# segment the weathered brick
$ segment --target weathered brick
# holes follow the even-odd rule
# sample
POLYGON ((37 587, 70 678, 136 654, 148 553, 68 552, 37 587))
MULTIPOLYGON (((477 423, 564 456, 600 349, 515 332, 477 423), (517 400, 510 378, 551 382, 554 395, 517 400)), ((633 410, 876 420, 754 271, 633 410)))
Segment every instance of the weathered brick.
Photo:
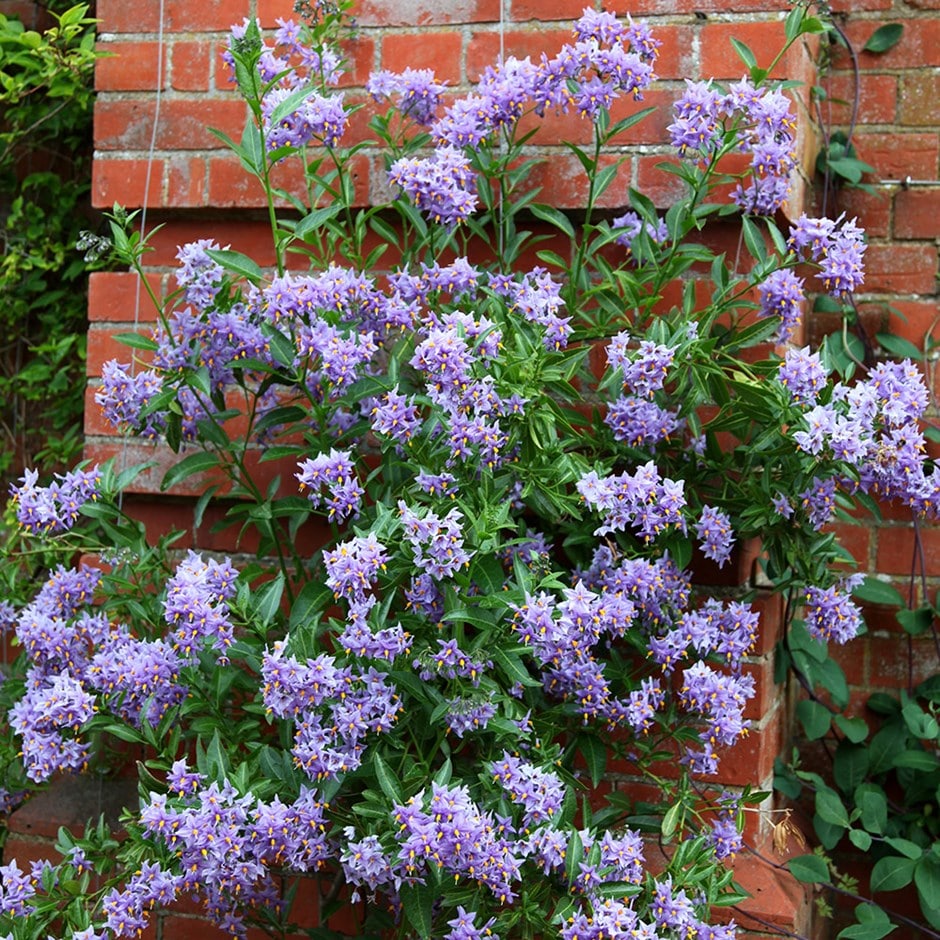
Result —
POLYGON ((865 292, 872 293, 930 294, 935 290, 937 270, 937 250, 933 245, 904 243, 870 244, 865 255, 865 292))
POLYGON ((362 26, 414 26, 453 25, 482 22, 500 22, 500 0, 356 0, 351 13, 362 26))
POLYGON ((911 74, 903 75, 901 82, 901 97, 899 109, 899 120, 902 125, 921 127, 940 125, 940 71, 919 70, 911 74))
POLYGON ((94 162, 92 169, 92 203, 96 208, 109 209, 117 202, 128 208, 138 208, 143 206, 156 207, 162 204, 162 181, 164 170, 164 160, 156 159, 151 163, 142 158, 123 159, 119 158, 109 158, 99 155, 94 162))
POLYGON ((381 50, 382 68, 402 72, 405 68, 432 69, 438 81, 458 84, 462 77, 463 36, 459 33, 450 31, 429 31, 418 33, 412 32, 390 33, 382 39, 381 50))
POLYGON ((167 72, 166 53, 161 64, 161 48, 158 42, 153 40, 127 40, 123 41, 99 42, 97 48, 102 55, 97 63, 95 71, 95 86, 97 91, 134 91, 153 90, 158 87, 158 78, 165 80, 167 72))
POLYGON ((940 190, 922 190, 915 188, 899 192, 894 202, 894 233, 897 238, 908 239, 928 239, 932 241, 940 237, 940 190))

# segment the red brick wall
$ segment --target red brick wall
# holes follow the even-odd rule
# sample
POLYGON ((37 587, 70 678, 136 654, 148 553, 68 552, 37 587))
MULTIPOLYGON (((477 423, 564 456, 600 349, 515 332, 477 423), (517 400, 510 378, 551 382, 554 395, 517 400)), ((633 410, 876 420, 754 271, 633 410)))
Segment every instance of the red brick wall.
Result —
MULTIPOLYGON (((99 0, 100 48, 111 54, 98 65, 93 196, 96 206, 148 206, 147 227, 164 222, 148 261, 154 287, 166 287, 177 246, 198 237, 213 237, 264 262, 271 260, 266 223, 259 221, 260 194, 204 125, 209 123, 238 138, 245 115, 219 58, 231 24, 256 14, 266 28, 290 14, 293 0, 166 0, 161 33, 157 0, 99 0), (159 123, 153 129, 160 81, 159 123)), ((580 15, 588 0, 360 0, 355 13, 359 28, 348 48, 347 95, 356 98, 371 68, 432 67, 456 89, 467 88, 503 46, 507 54, 526 55, 554 49, 568 37, 568 22, 580 15)), ((856 135, 860 155, 875 167, 874 179, 938 178, 940 0, 841 0, 846 32, 859 48, 878 26, 889 20, 905 22, 903 42, 885 56, 861 54, 861 104, 856 135)), ((611 209, 624 202, 627 185, 637 186, 662 206, 675 197, 674 180, 653 168, 669 150, 664 144, 669 106, 688 77, 738 78, 743 70, 729 43, 731 35, 746 41, 766 63, 782 36, 781 12, 790 6, 781 0, 619 0, 606 8, 649 20, 663 44, 657 70, 660 80, 644 102, 661 106, 661 113, 635 127, 621 178, 607 193, 611 209)), ((904 312, 907 322, 891 318, 890 329, 919 344, 937 316, 936 277, 940 189, 877 187, 874 195, 843 191, 838 205, 869 230, 868 280, 860 301, 866 328, 873 334, 887 327, 889 303, 904 312)), ((127 360, 130 350, 113 342, 112 333, 150 322, 154 315, 132 274, 94 274, 90 298, 86 456, 98 459, 118 454, 129 464, 155 456, 151 444, 122 444, 102 422, 91 397, 103 362, 115 356, 127 360)), ((784 704, 771 680, 771 650, 779 614, 767 611, 765 643, 753 667, 760 681, 753 748, 722 764, 729 783, 753 782, 755 765, 764 784, 785 737, 784 704)), ((888 615, 875 619, 870 637, 847 648, 844 665, 858 697, 872 688, 904 685, 907 675, 907 647, 888 615)), ((841 531, 862 566, 902 583, 909 568, 913 536, 909 520, 891 514, 881 528, 864 521, 841 531)), ((544 200, 575 209, 583 198, 568 167, 572 159, 550 138, 544 145, 552 172, 543 175, 544 200)), ((366 150, 357 167, 357 193, 362 203, 383 192, 379 155, 366 150)), ((852 73, 848 57, 840 54, 826 80, 832 98, 851 98, 852 73)), ((940 585, 940 528, 924 531, 931 586, 940 585)), ((781 74, 813 82, 812 62, 801 48, 785 61, 781 74)), ((765 915, 776 905, 792 912, 800 898, 779 893, 779 886, 766 889, 765 915)), ((556 121, 556 135, 578 135, 583 129, 571 118, 556 121)), ((819 316, 810 330, 816 339, 835 324, 819 316)), ((160 472, 141 478, 144 491, 157 491, 160 472)), ((846 108, 835 105, 830 116, 839 124, 847 121, 846 108)), ((930 666, 931 657, 915 643, 918 666, 930 666)), ((797 210, 812 194, 799 192, 794 199, 797 210)), ((173 456, 157 451, 164 463, 173 456)))

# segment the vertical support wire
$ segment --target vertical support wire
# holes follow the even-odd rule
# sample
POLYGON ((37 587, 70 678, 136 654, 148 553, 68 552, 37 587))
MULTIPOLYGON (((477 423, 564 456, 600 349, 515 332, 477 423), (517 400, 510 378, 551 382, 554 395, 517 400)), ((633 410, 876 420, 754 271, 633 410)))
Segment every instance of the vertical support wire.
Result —
MULTIPOLYGON (((159 0, 158 18, 157 59, 155 102, 153 121, 145 166, 145 172, 140 221, 140 235, 142 242, 146 235, 148 206, 151 188, 156 141, 160 123, 160 117, 164 80, 165 28, 165 0, 159 0)), ((141 296, 143 287, 140 272, 136 271, 136 277, 133 322, 133 331, 137 333, 140 323, 141 296)), ((128 436, 126 432, 123 437, 119 467, 123 471, 127 466, 128 436)), ((137 365, 136 356, 131 356, 131 375, 135 376, 137 365)), ((122 490, 118 495, 118 508, 122 510, 124 494, 122 490)))

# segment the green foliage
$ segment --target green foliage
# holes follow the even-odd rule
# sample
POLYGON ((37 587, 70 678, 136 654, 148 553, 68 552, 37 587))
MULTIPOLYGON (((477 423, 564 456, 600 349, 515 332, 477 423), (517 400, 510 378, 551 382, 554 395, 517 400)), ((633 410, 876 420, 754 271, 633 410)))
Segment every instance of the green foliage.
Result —
MULTIPOLYGON (((870 891, 881 894, 915 886, 923 919, 936 929, 940 922, 940 727, 940 673, 923 682, 909 694, 903 691, 896 697, 881 692, 869 697, 868 708, 874 718, 848 717, 840 711, 848 703, 842 700, 837 710, 813 698, 799 702, 796 715, 807 740, 828 739, 832 763, 829 775, 802 769, 798 761, 788 768, 778 767, 776 785, 787 797, 813 799, 813 824, 820 843, 828 852, 845 845, 844 839, 871 858, 870 891)), ((842 939, 884 936, 892 926, 882 909, 866 904, 857 909, 858 923, 839 934, 842 939)), ((801 880, 826 884, 836 879, 820 856, 804 856, 789 863, 790 870, 801 880)), ((900 609, 897 619, 905 631, 916 636, 931 630, 938 612, 930 606, 915 610, 900 609)), ((890 604, 900 601, 899 593, 884 583, 870 580, 856 592, 871 603, 890 604)), ((831 680, 820 681, 809 660, 796 658, 797 668, 803 667, 819 693, 831 689, 831 680)), ((834 674, 838 667, 831 663, 829 670, 834 674)))
POLYGON ((53 16, 55 24, 43 32, 26 29, 19 20, 0 15, 0 219, 4 250, 0 262, 0 422, 0 478, 9 479, 26 463, 51 468, 67 467, 80 452, 85 342, 85 288, 88 265, 75 250, 81 230, 91 225, 87 201, 90 172, 95 22, 88 15, 88 4, 79 4, 53 16))

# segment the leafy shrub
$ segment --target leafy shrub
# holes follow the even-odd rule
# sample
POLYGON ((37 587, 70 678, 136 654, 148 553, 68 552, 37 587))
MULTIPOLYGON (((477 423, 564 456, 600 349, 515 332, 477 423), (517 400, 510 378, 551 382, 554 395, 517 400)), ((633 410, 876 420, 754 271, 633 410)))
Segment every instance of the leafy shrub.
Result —
MULTIPOLYGON (((42 557, 51 572, 37 593, 3 613, 23 650, 2 690, 8 707, 9 797, 62 771, 84 767, 114 738, 143 747, 140 808, 127 810, 128 837, 119 847, 101 826, 60 837, 65 860, 24 875, 13 862, 3 870, 3 925, 14 937, 134 935, 157 909, 191 894, 236 937, 254 922, 277 936, 290 929, 298 875, 316 875, 320 884, 318 937, 330 937, 331 916, 361 900, 354 936, 633 936, 732 937, 735 927, 712 924, 712 908, 739 902, 729 861, 740 848, 744 811, 768 797, 750 787, 728 794, 713 782, 723 753, 744 734, 753 681, 743 667, 761 626, 749 592, 728 595, 692 586, 695 559, 726 565, 736 544, 761 537, 765 569, 805 644, 848 641, 862 627, 851 578, 829 569, 846 556, 826 526, 841 508, 896 497, 935 513, 938 474, 915 445, 927 392, 911 364, 886 364, 850 384, 853 362, 806 349, 772 352, 798 330, 804 286, 795 269, 814 271, 820 289, 841 297, 863 281, 864 237, 852 222, 801 217, 784 233, 772 218, 787 196, 795 128, 788 100, 739 43, 750 76, 726 89, 690 82, 669 129, 687 195, 661 217, 648 197, 631 190, 629 211, 609 219, 597 207, 621 166, 605 157, 646 109, 612 122, 608 105, 652 82, 658 43, 644 26, 586 11, 572 42, 539 64, 511 59, 486 71, 475 93, 447 104, 429 72, 378 73, 368 89, 385 107, 369 125, 388 154, 388 203, 357 208, 350 163, 366 145, 342 146, 350 110, 332 85, 342 65, 332 45, 344 11, 317 7, 305 28, 285 23, 269 43, 251 21, 234 29, 226 58, 253 117, 233 150, 268 193, 275 269, 206 239, 180 248, 176 292, 161 300, 154 336, 126 336, 136 358, 107 365, 96 398, 113 423, 180 452, 163 485, 199 484, 196 524, 215 498, 258 559, 238 570, 230 559, 148 545, 143 526, 125 514, 119 496, 142 468, 81 467, 45 486, 29 472, 12 493, 24 558, 42 557), (586 172, 589 196, 581 224, 536 199, 524 117, 576 108, 593 127, 592 147, 569 146, 586 172), (660 795, 645 803, 604 786, 612 758, 660 795), (710 250, 697 235, 733 216, 742 242, 735 260, 710 250), (523 266, 536 219, 569 240, 565 251, 540 249, 541 268, 523 266), (272 169, 286 159, 303 163, 307 200, 272 186, 272 169), (98 552, 102 566, 69 567, 77 552, 98 552), (732 175, 726 157, 744 151, 751 165, 732 175)), ((116 255, 139 271, 148 246, 125 212, 114 213, 111 230, 116 255)), ((785 22, 788 44, 823 26, 798 6, 785 22)))

